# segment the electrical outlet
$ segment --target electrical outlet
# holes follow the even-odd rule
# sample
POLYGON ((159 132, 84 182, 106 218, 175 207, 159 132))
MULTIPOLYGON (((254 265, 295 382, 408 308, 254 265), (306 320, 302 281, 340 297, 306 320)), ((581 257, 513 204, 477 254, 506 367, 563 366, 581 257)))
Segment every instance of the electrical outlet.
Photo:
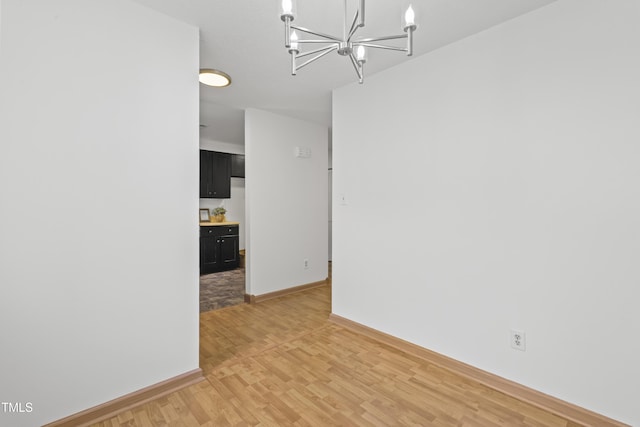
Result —
POLYGON ((309 261, 308 259, 304 259, 303 261, 304 269, 308 269, 309 267, 309 261))
POLYGON ((510 330, 510 342, 511 348, 516 349, 522 351, 526 351, 526 336, 524 332, 516 330, 510 330))

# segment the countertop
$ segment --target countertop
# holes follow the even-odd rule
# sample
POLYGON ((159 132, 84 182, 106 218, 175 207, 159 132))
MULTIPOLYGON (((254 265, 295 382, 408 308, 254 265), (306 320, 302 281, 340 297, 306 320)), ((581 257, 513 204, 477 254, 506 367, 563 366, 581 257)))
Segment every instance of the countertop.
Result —
POLYGON ((227 226, 237 225, 241 224, 238 222, 232 222, 227 221, 223 222, 199 222, 200 226, 227 226))

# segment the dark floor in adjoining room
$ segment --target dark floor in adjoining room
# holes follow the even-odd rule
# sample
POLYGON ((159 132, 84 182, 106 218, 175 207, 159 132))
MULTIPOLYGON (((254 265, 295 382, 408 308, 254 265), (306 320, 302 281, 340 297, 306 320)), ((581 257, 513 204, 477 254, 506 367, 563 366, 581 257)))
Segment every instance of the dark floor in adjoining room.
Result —
POLYGON ((244 303, 245 285, 245 268, 237 268, 237 269, 204 275, 200 276, 200 313, 240 304, 244 303))

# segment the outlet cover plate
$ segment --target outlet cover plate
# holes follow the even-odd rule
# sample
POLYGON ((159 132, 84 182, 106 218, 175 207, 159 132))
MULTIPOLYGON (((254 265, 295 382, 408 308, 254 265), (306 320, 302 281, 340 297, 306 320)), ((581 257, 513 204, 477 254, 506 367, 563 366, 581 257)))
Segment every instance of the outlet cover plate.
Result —
POLYGON ((526 336, 523 331, 515 330, 510 330, 510 342, 511 348, 522 351, 526 351, 526 336))

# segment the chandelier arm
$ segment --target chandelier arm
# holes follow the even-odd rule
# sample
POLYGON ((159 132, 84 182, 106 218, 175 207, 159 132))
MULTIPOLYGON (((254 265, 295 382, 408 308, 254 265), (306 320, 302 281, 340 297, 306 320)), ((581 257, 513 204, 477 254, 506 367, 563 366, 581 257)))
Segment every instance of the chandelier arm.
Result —
POLYGON ((355 40, 354 43, 358 43, 359 44, 361 43, 372 42, 389 40, 400 39, 405 39, 409 36, 405 33, 406 34, 397 35, 385 36, 368 38, 355 40))
POLYGON ((407 34, 407 56, 412 56, 413 54, 413 31, 415 30, 416 26, 414 25, 412 26, 408 26, 405 30, 407 34))
POLYGON ((352 38, 356 31, 360 26, 358 22, 359 15, 359 11, 356 11, 353 20, 348 36, 347 36, 345 41, 350 42, 352 38))
POLYGON ((363 73, 361 67, 362 66, 359 66, 357 61, 352 52, 350 55, 349 53, 349 57, 358 77, 359 81, 359 83, 363 83, 363 73))
POLYGON ((311 51, 300 53, 296 56, 299 58, 315 54, 315 53, 324 52, 325 50, 329 50, 330 51, 338 48, 338 43, 334 44, 334 45, 317 49, 311 51))
POLYGON ((359 45, 372 48, 391 50, 404 52, 408 52, 408 48, 403 48, 392 46, 383 45, 368 43, 363 43, 357 42, 359 43, 354 43, 354 45, 359 46, 359 45))
POLYGON ((327 49, 327 50, 312 58, 302 64, 298 66, 297 66, 296 70, 298 70, 313 62, 331 52, 337 49, 337 46, 332 46, 327 49))
POLYGON ((297 30, 310 34, 325 38, 336 42, 340 42, 342 41, 340 38, 326 34, 317 32, 312 30, 297 26, 291 25, 291 28, 297 30))
POLYGON ((290 40, 291 34, 291 16, 286 16, 284 20, 285 24, 285 47, 290 49, 291 45, 291 38, 290 40))
POLYGON ((296 69, 297 71, 296 63, 296 59, 297 51, 295 50, 290 50, 291 60, 291 73, 292 75, 296 75, 296 69))
POLYGON ((305 43, 312 44, 323 44, 321 43, 328 44, 339 44, 339 42, 327 40, 314 40, 308 39, 310 40, 298 40, 298 43, 301 44, 305 43))

